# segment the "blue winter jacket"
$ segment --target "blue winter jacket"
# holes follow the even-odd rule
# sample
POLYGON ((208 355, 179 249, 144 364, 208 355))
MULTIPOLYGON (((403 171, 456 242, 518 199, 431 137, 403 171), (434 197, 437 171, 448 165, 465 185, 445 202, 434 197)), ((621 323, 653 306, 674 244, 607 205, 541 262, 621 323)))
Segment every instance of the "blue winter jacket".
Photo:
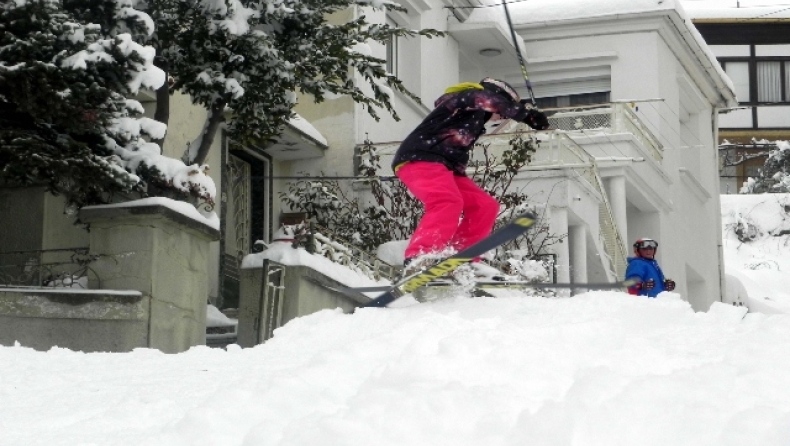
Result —
POLYGON ((640 257, 629 257, 628 264, 625 274, 626 279, 636 278, 642 282, 645 282, 651 279, 656 283, 653 289, 649 290, 633 288, 629 287, 629 293, 651 297, 655 297, 665 290, 664 285, 665 278, 663 273, 655 259, 648 259, 640 257))

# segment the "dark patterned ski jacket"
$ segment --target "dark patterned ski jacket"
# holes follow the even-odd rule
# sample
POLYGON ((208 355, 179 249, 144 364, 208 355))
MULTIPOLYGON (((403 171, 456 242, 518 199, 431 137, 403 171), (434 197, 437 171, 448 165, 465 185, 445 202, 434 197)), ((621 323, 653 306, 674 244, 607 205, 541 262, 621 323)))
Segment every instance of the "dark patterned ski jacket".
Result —
POLYGON ((393 170, 405 162, 414 161, 426 161, 443 163, 457 175, 464 176, 471 150, 475 142, 485 131, 484 125, 493 113, 518 121, 523 121, 527 115, 527 110, 524 105, 511 99, 487 90, 471 89, 459 92, 443 94, 435 103, 435 109, 423 120, 421 124, 404 139, 396 153, 392 163, 393 170))

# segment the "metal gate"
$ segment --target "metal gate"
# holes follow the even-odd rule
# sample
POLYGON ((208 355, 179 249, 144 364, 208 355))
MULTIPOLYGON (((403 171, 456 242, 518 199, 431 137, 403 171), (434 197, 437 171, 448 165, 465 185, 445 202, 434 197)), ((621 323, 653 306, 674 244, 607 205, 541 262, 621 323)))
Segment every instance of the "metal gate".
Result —
POLYGON ((262 343, 273 336, 273 331, 281 326, 283 313, 285 276, 286 270, 285 266, 279 263, 266 259, 263 262, 260 286, 260 290, 257 315, 254 320, 253 326, 256 340, 256 345, 262 343))

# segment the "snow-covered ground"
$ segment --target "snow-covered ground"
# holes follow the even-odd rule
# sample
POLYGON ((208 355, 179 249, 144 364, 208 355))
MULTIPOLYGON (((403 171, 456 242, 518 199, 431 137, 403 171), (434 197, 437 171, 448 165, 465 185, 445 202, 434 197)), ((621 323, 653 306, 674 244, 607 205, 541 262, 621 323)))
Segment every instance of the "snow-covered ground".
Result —
POLYGON ((741 295, 741 299, 751 310, 766 313, 790 313, 790 194, 763 194, 759 195, 722 195, 723 249, 727 274, 731 280, 729 292, 741 295), (739 239, 738 232, 742 234, 739 239))
MULTIPOLYGON (((562 300, 514 295, 493 299, 460 297, 387 309, 363 309, 351 314, 327 310, 289 322, 268 343, 251 349, 198 347, 177 356, 144 349, 125 354, 83 353, 57 349, 41 353, 22 347, 0 347, 0 445, 131 445, 402 446, 591 445, 788 446, 790 435, 790 314, 746 313, 746 308, 716 302, 707 313, 695 313, 679 295, 665 292, 657 299, 644 299, 617 292, 593 292, 562 300)), ((760 196, 763 202, 745 204, 755 196, 724 197, 725 252, 732 271, 748 274, 764 271, 741 267, 758 261, 776 264, 772 278, 756 278, 777 301, 787 288, 775 276, 787 273, 785 255, 773 236, 736 247, 726 232, 728 212, 746 205, 754 217, 765 203, 780 196, 760 196)), ((768 212, 758 218, 758 225, 773 226, 768 212)))

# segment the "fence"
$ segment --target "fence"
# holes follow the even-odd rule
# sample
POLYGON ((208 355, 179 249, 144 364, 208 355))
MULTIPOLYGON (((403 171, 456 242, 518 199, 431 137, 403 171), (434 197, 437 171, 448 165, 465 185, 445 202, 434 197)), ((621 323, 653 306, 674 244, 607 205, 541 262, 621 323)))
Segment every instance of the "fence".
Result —
POLYGON ((340 239, 328 229, 310 222, 308 232, 302 238, 308 252, 322 256, 339 264, 361 273, 375 280, 385 279, 393 281, 400 273, 400 267, 390 265, 380 259, 376 256, 355 246, 351 243, 340 239))
POLYGON ((100 284, 101 280, 90 266, 99 256, 89 254, 89 247, 79 247, 45 250, 33 250, 0 252, 0 286, 9 287, 62 287, 88 289, 88 279, 95 280, 100 284))

